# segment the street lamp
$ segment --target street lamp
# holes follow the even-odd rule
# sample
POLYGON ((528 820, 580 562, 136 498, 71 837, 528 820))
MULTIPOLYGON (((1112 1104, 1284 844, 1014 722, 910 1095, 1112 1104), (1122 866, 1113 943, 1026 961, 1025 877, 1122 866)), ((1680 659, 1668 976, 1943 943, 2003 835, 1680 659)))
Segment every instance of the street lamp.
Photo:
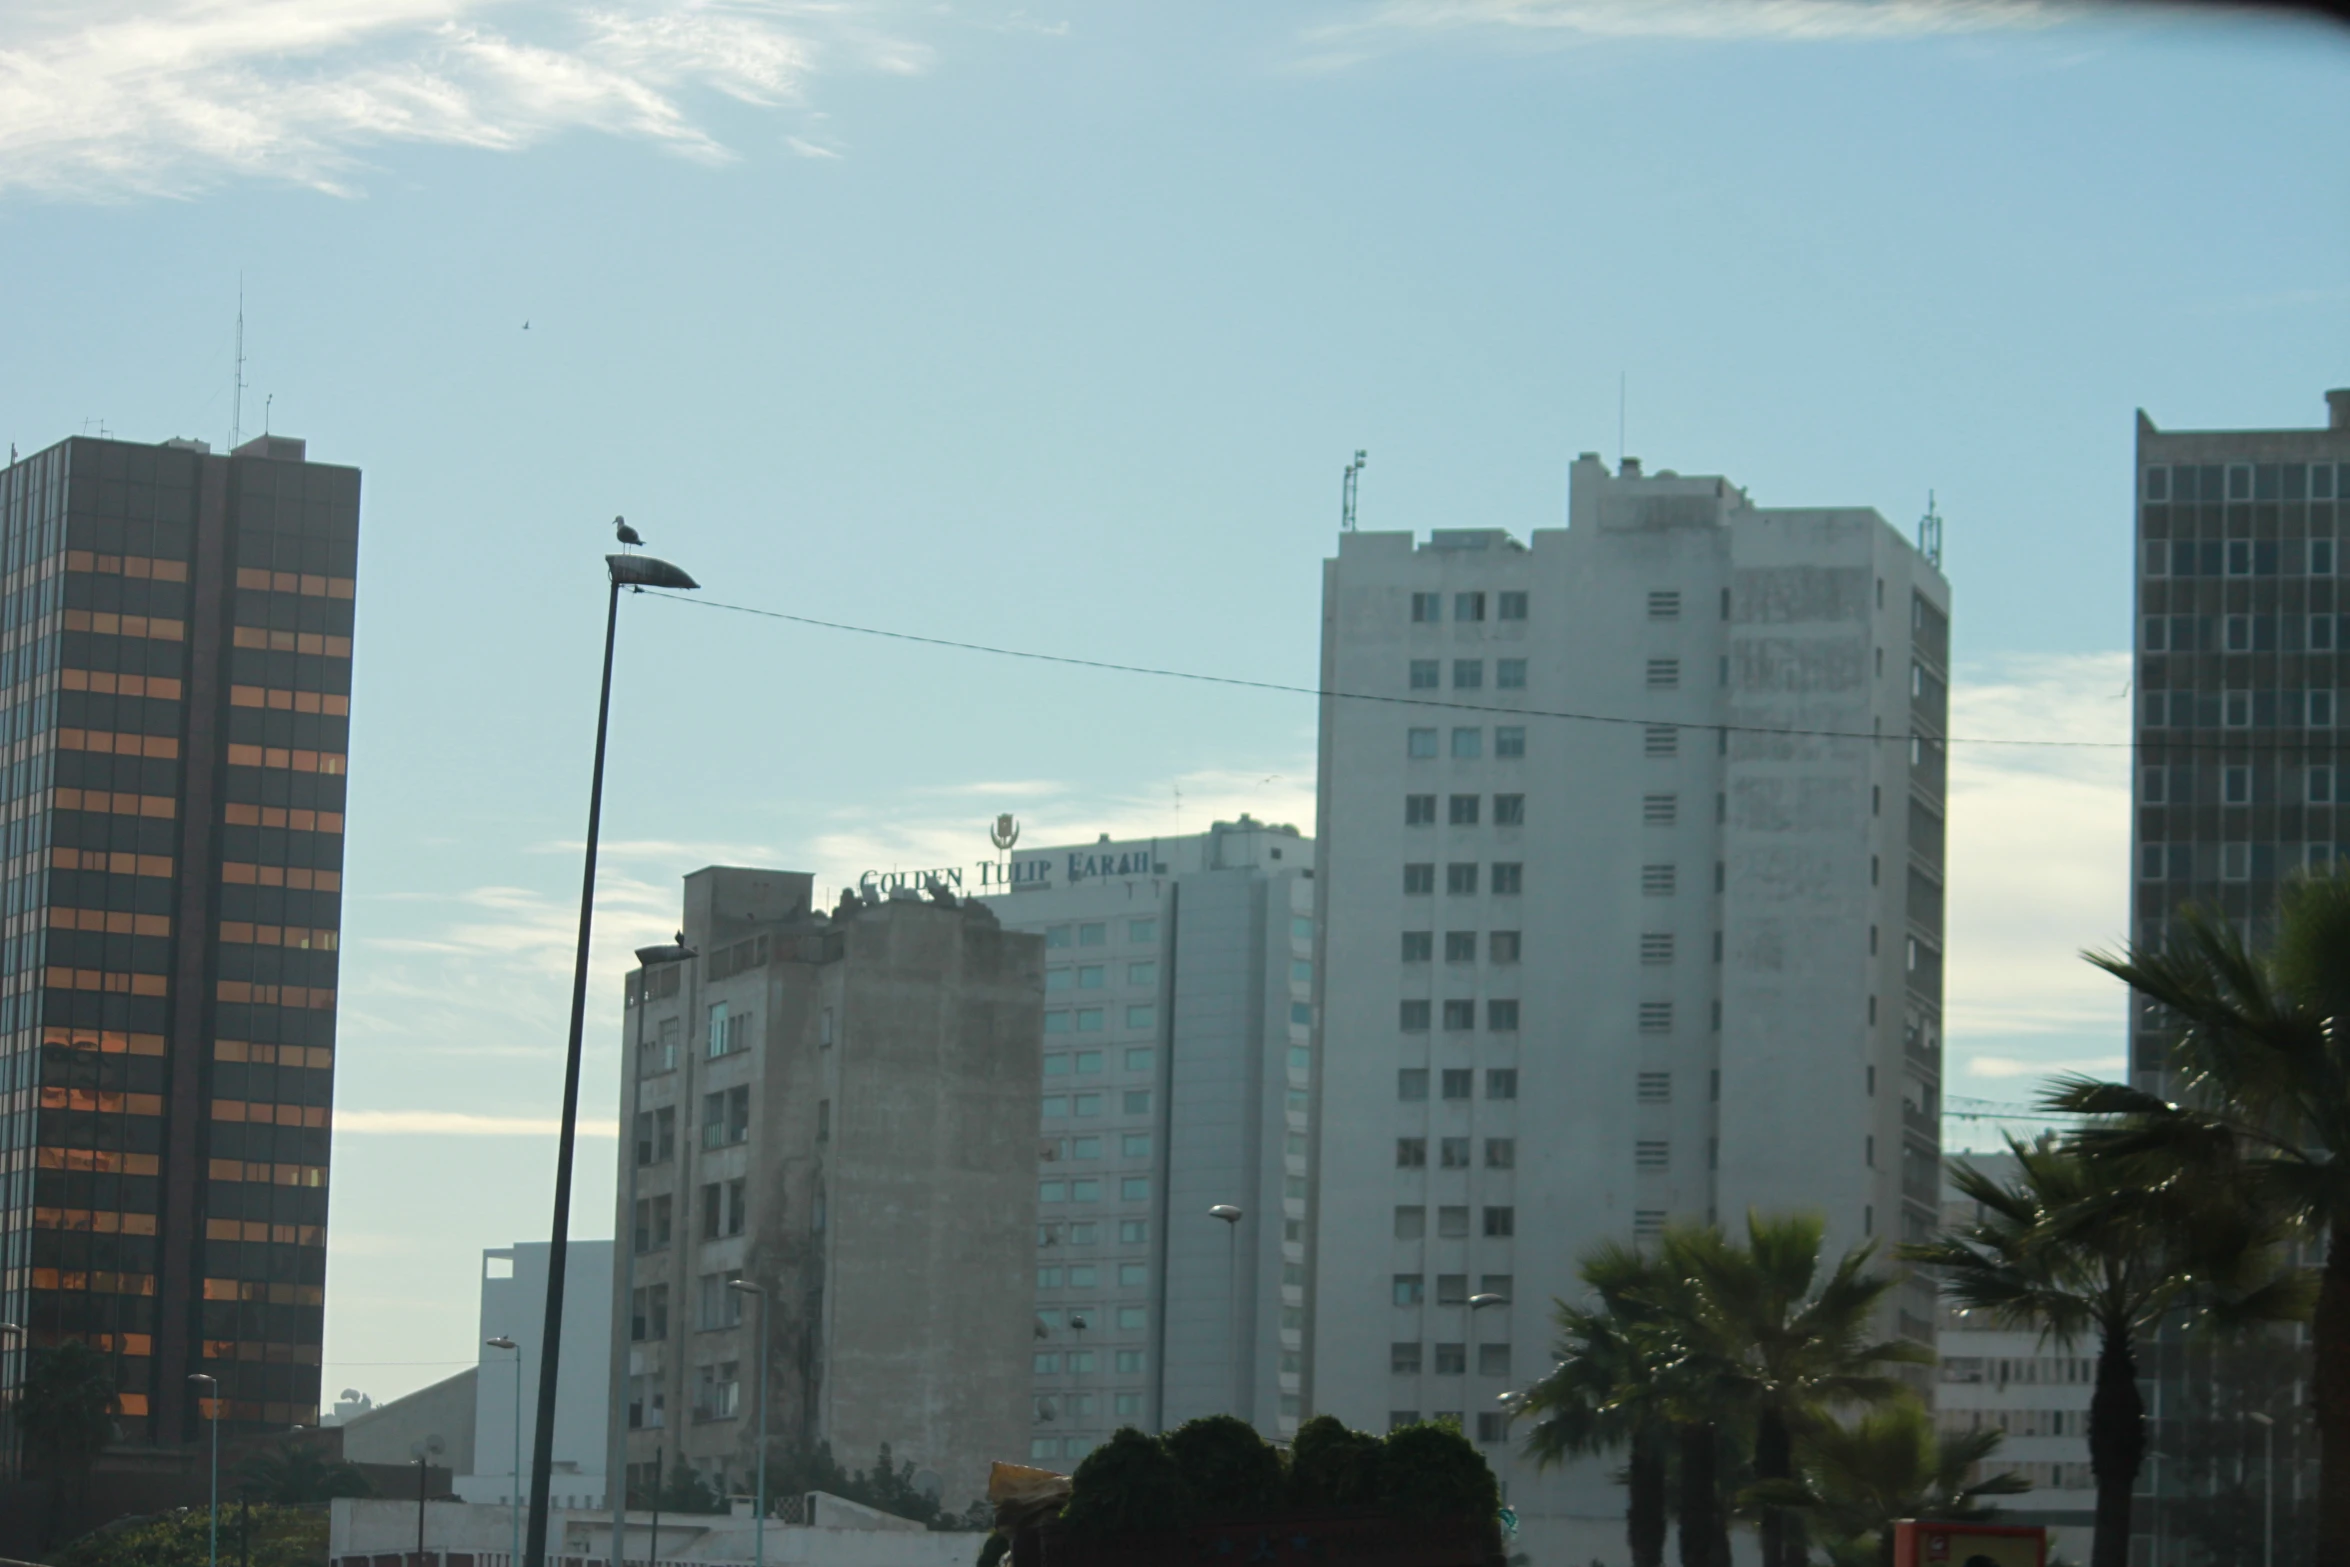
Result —
MULTIPOLYGON (((1468 1363, 1464 1370, 1467 1377, 1474 1378, 1482 1375, 1480 1360, 1481 1351, 1477 1320, 1479 1312, 1496 1307, 1505 1307, 1510 1303, 1508 1297, 1495 1293, 1486 1292, 1470 1296, 1467 1303, 1469 1311, 1467 1357, 1468 1363)), ((1473 1430, 1466 1434, 1474 1441, 1478 1435, 1473 1430)))
POLYGON ((2264 1464, 2264 1532, 2263 1567, 2274 1567, 2274 1450, 2275 1422, 2271 1416, 2260 1412, 2247 1412, 2248 1418, 2263 1427, 2266 1450, 2264 1464))
POLYGON ((1229 1350, 1231 1383, 1229 1391, 1233 1400, 1233 1412, 1237 1415, 1241 1401, 1240 1327, 1237 1306, 1237 1225, 1244 1216, 1242 1208, 1229 1204, 1215 1204, 1208 1209, 1209 1216, 1223 1222, 1227 1228, 1228 1245, 1227 1250, 1227 1331, 1229 1350))
MULTIPOLYGON (((573 1157, 575 1148, 595 882, 618 601, 622 587, 694 590, 699 584, 680 568, 654 557, 624 553, 606 556, 610 586, 586 839, 548 1261, 544 1327, 542 1333, 525 1563, 535 1564, 545 1560, 561 1342, 573 1157)), ((635 532, 615 520, 625 544, 636 541, 635 532)))
POLYGON ((186 1378, 191 1384, 202 1383, 211 1389, 210 1515, 209 1520, 208 1567, 218 1567, 218 1473, 220 1401, 217 1379, 210 1375, 197 1372, 186 1378))
POLYGON ((758 1334, 756 1407, 754 1567, 763 1567, 764 1521, 766 1510, 766 1476, 767 1438, 766 1423, 767 1385, 768 1295, 763 1286, 738 1278, 728 1281, 728 1288, 755 1298, 758 1304, 758 1334))
POLYGON ((411 1444, 411 1455, 420 1467, 417 1498, 417 1567, 424 1567, 428 1482, 431 1455, 445 1450, 443 1440, 437 1435, 429 1435, 411 1444))
POLYGON ((512 1543, 509 1567, 519 1567, 520 1554, 521 1482, 520 1465, 521 1443, 521 1367, 518 1343, 510 1337, 501 1335, 484 1341, 486 1347, 512 1352, 514 1356, 513 1466, 510 1476, 510 1508, 512 1543))

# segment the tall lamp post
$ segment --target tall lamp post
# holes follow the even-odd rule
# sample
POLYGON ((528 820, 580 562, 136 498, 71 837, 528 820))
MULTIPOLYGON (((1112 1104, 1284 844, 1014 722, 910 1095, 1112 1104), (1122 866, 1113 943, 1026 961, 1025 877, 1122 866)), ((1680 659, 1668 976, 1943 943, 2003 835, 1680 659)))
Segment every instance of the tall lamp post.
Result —
MULTIPOLYGON (((1469 1384, 1473 1389, 1475 1380, 1483 1374, 1479 1363, 1481 1350, 1477 1319, 1479 1312, 1496 1307, 1505 1307, 1510 1303, 1507 1296, 1490 1292, 1471 1295, 1468 1301, 1469 1313, 1466 1376, 1472 1379, 1469 1384)), ((1464 1434, 1472 1441, 1477 1439, 1474 1429, 1464 1434)), ((1474 1397, 1467 1402, 1474 1404, 1474 1397)))
MULTIPOLYGON (((606 556, 610 586, 584 861, 550 1239, 546 1304, 537 1393, 528 1529, 523 1567, 535 1567, 546 1554, 570 1207, 599 832, 618 603, 622 587, 692 590, 700 586, 688 574, 668 562, 649 556, 624 553, 606 556)), ((616 528, 624 546, 638 542, 636 533, 616 518, 616 528)))
POLYGON ((211 1374, 195 1373, 186 1379, 192 1384, 204 1384, 211 1392, 210 1486, 208 1560, 209 1567, 218 1567, 218 1533, 219 1511, 218 1476, 220 1399, 217 1381, 211 1374))
POLYGON ((764 1567, 764 1522, 766 1511, 767 1416, 768 1293, 763 1286, 739 1278, 728 1281, 729 1289, 754 1297, 758 1306, 758 1347, 755 1359, 758 1383, 756 1393, 754 1560, 755 1567, 764 1567))
POLYGON ((1216 1204, 1208 1210, 1209 1216, 1224 1223, 1227 1229, 1227 1334, 1230 1364, 1230 1385, 1228 1389, 1233 1413, 1237 1414, 1241 1406, 1241 1339, 1237 1306, 1237 1225, 1244 1216, 1243 1209, 1231 1204, 1216 1204))
POLYGON ((2248 1418, 2263 1428, 2265 1441, 2264 1486, 2263 1567, 2274 1567, 2274 1449, 2275 1423, 2272 1417, 2263 1412, 2248 1412, 2248 1418))
POLYGON ((513 1465, 510 1476, 510 1512, 512 1543, 509 1567, 519 1567, 520 1556, 521 1502, 521 1367, 518 1343, 510 1337, 501 1335, 484 1341, 486 1347, 507 1351, 513 1354, 514 1387, 513 1430, 513 1465))

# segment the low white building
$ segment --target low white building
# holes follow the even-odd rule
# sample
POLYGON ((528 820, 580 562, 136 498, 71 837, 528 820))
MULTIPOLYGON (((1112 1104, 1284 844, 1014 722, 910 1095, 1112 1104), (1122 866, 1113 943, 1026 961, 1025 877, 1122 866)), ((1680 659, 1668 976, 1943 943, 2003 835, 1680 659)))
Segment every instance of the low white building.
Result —
MULTIPOLYGON (((674 1563, 686 1567, 731 1567, 761 1561, 783 1567, 964 1567, 975 1559, 985 1535, 971 1532, 934 1532, 916 1523, 822 1492, 781 1498, 760 1542, 753 1539, 756 1522, 745 1503, 732 1515, 627 1513, 622 1567, 674 1563)), ((339 1498, 331 1506, 328 1567, 511 1567, 513 1563, 514 1519, 507 1506, 339 1498), (420 1524, 424 1551, 417 1554, 420 1524)), ((612 1567, 612 1518, 601 1511, 557 1510, 550 1519, 549 1555, 573 1567, 612 1567)))
MULTIPOLYGON (((473 1409, 466 1460, 452 1483, 457 1495, 469 1503, 508 1503, 518 1491, 528 1495, 548 1273, 548 1244, 539 1241, 484 1251, 480 1285, 480 1317, 476 1341, 481 1360, 471 1378, 473 1409), (486 1347, 490 1338, 510 1339, 518 1348, 510 1351, 486 1347)), ((550 1494, 556 1507, 605 1506, 611 1375, 613 1242, 574 1239, 569 1244, 550 1494)))

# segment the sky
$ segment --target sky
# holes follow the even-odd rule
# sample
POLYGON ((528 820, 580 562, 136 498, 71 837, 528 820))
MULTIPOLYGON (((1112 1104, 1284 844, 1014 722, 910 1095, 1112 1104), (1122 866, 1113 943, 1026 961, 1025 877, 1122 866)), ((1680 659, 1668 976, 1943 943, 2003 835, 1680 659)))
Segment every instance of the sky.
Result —
MULTIPOLYGON (((0 434, 28 452, 84 431, 146 441, 271 428, 364 473, 325 1386, 392 1396, 473 1363, 479 1250, 546 1234, 610 520, 622 513, 722 605, 1117 662, 1310 686, 1343 464, 1363 448, 1362 527, 1563 526, 1565 468, 1581 450, 1732 477, 1764 505, 1871 505, 1906 531, 1934 495, 1954 586, 1957 735, 2082 741, 2074 748, 1953 747, 1947 1091, 2012 1103, 2046 1070, 2119 1068, 2122 999, 2074 955, 2125 934, 2129 471, 2135 409, 2176 428, 2315 425, 2350 372, 2350 33, 2258 14, 2066 8, 2028 0, 1266 0, 1004 5, 853 0, 17 0, 0 13, 0 434), (241 286, 246 391, 234 391, 241 286)), ((623 603, 575 1236, 610 1235, 621 977, 629 948, 675 928, 679 876, 707 862, 784 864, 836 888, 865 870, 975 861, 997 811, 1018 813, 1030 844, 1195 829, 1243 810, 1312 830, 1314 705, 1303 697, 1002 660, 645 597, 623 603)))

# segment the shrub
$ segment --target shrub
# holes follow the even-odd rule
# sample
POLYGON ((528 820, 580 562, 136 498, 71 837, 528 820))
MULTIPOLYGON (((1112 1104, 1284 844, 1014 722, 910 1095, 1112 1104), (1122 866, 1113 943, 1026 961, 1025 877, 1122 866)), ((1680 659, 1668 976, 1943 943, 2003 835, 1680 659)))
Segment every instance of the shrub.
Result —
POLYGON ((1060 1515, 1071 1535, 1096 1538, 1174 1530, 1193 1520, 1195 1506, 1185 1477, 1164 1444, 1128 1426, 1082 1460, 1072 1478, 1071 1499, 1060 1515))
POLYGON ((1406 1520, 1425 1521, 1492 1517, 1501 1506, 1497 1482, 1482 1455, 1452 1424, 1421 1423, 1399 1427, 1382 1442, 1377 1469, 1380 1504, 1389 1513, 1406 1520))
POLYGON ((1351 1429, 1327 1413, 1308 1420, 1299 1428, 1292 1442, 1288 1492, 1290 1502, 1301 1507, 1331 1508, 1368 1506, 1377 1499, 1380 1439, 1351 1429))
POLYGON ((1284 1490, 1281 1456, 1250 1424, 1226 1413, 1193 1419, 1162 1438, 1187 1486, 1200 1516, 1211 1521, 1260 1514, 1280 1506, 1284 1490))

